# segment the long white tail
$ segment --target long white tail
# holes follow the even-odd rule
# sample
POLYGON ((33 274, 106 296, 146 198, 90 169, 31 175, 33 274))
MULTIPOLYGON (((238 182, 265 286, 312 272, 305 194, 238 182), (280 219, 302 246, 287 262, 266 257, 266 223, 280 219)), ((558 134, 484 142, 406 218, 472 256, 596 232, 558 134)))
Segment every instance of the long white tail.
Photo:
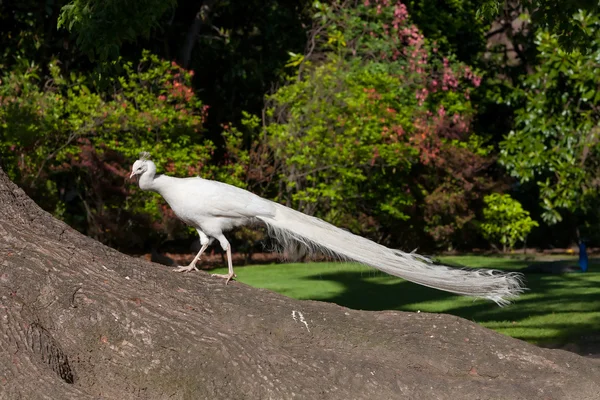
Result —
POLYGON ((310 252, 319 251, 342 259, 355 261, 375 268, 392 275, 426 286, 458 294, 489 299, 502 306, 508 304, 510 300, 523 292, 522 275, 518 273, 506 273, 496 270, 482 269, 472 270, 452 268, 435 264, 427 258, 413 253, 407 253, 380 245, 372 241, 336 227, 320 219, 309 216, 274 202, 276 209, 275 217, 257 217, 269 227, 271 236, 278 240, 285 250, 293 250, 300 246, 310 252))

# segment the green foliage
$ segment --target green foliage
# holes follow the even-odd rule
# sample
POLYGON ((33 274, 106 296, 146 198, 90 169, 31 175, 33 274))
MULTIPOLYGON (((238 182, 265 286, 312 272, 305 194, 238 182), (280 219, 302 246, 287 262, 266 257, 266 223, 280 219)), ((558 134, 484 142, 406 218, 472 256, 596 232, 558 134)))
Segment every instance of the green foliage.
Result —
POLYGON ((406 0, 402 3, 379 0, 315 1, 311 0, 213 1, 168 0, 164 2, 65 0, 25 1, 0 2, 0 153, 3 166, 38 202, 79 229, 110 244, 122 244, 122 235, 141 238, 149 231, 181 233, 153 196, 144 193, 131 196, 136 186, 123 183, 123 176, 139 150, 152 150, 161 168, 178 175, 201 174, 250 189, 389 244, 439 248, 479 246, 476 221, 486 193, 502 190, 496 182, 506 182, 505 170, 518 180, 522 197, 540 198, 545 222, 563 222, 554 226, 553 240, 576 226, 590 226, 588 237, 594 237, 598 218, 598 114, 597 110, 598 2, 586 0, 563 3, 541 0, 514 2, 462 0, 406 0), (177 80, 196 94, 188 100, 165 100, 173 84, 159 77, 176 76, 178 68, 158 59, 180 60, 196 73, 192 79, 185 70, 177 80), (493 168, 498 148, 506 170, 493 168), (523 27, 504 22, 517 18, 527 21, 523 27), (481 73, 456 60, 486 71, 479 87, 481 73), (144 47, 160 58, 141 55, 144 47), (212 106, 208 120, 204 103, 212 106))
POLYGON ((513 199, 507 194, 502 194, 494 193, 484 197, 484 201, 486 205, 483 211, 484 217, 484 221, 481 225, 482 232, 489 241, 501 243, 505 252, 507 248, 512 250, 518 241, 524 242, 527 236, 533 228, 539 226, 537 222, 531 219, 528 211, 524 210, 519 202, 513 199))
POLYGON ((176 0, 108 0, 104 1, 86 0, 74 0, 62 7, 58 23, 58 28, 65 28, 76 34, 78 48, 93 58, 98 58, 103 60, 116 58, 119 54, 122 44, 126 42, 133 42, 140 36, 148 36, 152 29, 157 27, 162 15, 176 4, 176 0))
MULTIPOLYGON (((306 79, 282 88, 272 98, 280 109, 284 108, 289 115, 286 123, 272 123, 267 129, 276 158, 284 161, 283 177, 287 185, 282 199, 309 213, 313 213, 323 205, 338 212, 349 207, 349 199, 358 199, 362 191, 366 195, 372 194, 372 185, 369 179, 370 171, 377 169, 388 169, 390 177, 406 175, 410 161, 419 155, 397 136, 404 134, 401 127, 410 125, 410 118, 397 100, 408 97, 397 80, 388 75, 366 70, 344 70, 347 65, 331 63, 317 67, 306 79)), ((407 218, 402 209, 412 201, 404 194, 395 195, 396 188, 389 179, 385 187, 378 188, 377 194, 386 194, 387 198, 379 210, 403 219, 407 218)), ((274 108, 269 111, 269 116, 274 117, 278 111, 274 108)))
MULTIPOLYGON (((469 203, 473 200, 467 187, 479 187, 478 176, 466 165, 486 166, 475 150, 481 142, 469 130, 471 113, 470 91, 481 82, 476 73, 450 56, 442 56, 436 45, 428 41, 410 21, 406 7, 400 2, 393 4, 383 1, 327 4, 315 2, 314 49, 303 57, 292 53, 289 66, 298 65, 298 74, 269 98, 264 136, 275 164, 274 179, 280 186, 274 190, 279 201, 358 231, 384 237, 404 221, 418 222, 418 218, 410 218, 422 197, 428 199, 420 213, 429 232, 443 247, 452 243, 454 234, 473 218, 469 203)), ((485 145, 477 150, 485 153, 485 145)))
POLYGON ((133 231, 147 229, 149 215, 156 227, 168 228, 172 214, 159 197, 139 190, 135 184, 124 184, 131 164, 142 150, 150 150, 160 170, 179 175, 201 174, 211 177, 215 167, 206 167, 214 147, 202 134, 207 109, 194 94, 190 86, 191 73, 170 62, 161 60, 146 52, 138 65, 122 62, 123 75, 110 79, 110 94, 98 90, 93 81, 74 73, 64 76, 56 63, 49 64, 50 77, 41 78, 37 67, 13 71, 3 76, 0 89, 0 151, 4 156, 2 162, 10 177, 29 192, 34 199, 81 230, 105 242, 114 241, 113 246, 133 231))
POLYGON ((534 72, 526 77, 507 102, 517 105, 515 127, 501 144, 501 162, 513 176, 522 182, 535 181, 539 187, 544 212, 542 216, 545 221, 551 224, 561 221, 565 212, 587 211, 597 203, 600 180, 599 168, 600 158, 600 114, 597 109, 600 102, 600 77, 597 72, 600 55, 600 20, 598 15, 581 12, 573 19, 584 33, 594 39, 587 48, 568 51, 561 48, 559 36, 545 31, 538 32, 536 42, 539 53, 539 63, 534 72))

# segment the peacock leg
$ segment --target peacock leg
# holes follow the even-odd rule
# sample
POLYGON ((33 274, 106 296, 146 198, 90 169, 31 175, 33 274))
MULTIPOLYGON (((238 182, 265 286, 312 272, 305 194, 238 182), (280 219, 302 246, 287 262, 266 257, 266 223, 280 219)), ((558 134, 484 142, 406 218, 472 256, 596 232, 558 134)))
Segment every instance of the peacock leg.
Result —
POLYGON ((209 238, 201 230, 197 230, 200 236, 201 248, 192 262, 188 266, 184 266, 178 267, 173 269, 173 272, 188 272, 196 269, 196 264, 205 250, 209 246, 210 242, 209 238))
POLYGON ((236 277, 233 268, 232 262, 231 247, 229 243, 225 237, 221 236, 220 238, 216 238, 220 241, 222 248, 226 251, 226 255, 228 266, 228 274, 212 274, 213 277, 218 277, 226 279, 226 285, 232 279, 236 277))

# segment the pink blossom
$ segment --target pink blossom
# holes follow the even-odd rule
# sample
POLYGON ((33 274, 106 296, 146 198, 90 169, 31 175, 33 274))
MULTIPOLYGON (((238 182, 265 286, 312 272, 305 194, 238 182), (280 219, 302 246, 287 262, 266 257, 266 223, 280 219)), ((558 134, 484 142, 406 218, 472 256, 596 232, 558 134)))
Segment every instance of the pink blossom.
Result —
POLYGON ((398 23, 404 21, 408 18, 408 14, 407 9, 405 5, 401 3, 397 3, 394 9, 394 16, 395 22, 397 21, 398 23))
POLYGON ((445 109, 443 105, 442 104, 438 110, 438 115, 443 118, 444 117, 446 113, 445 109))
POLYGON ((447 90, 450 88, 457 88, 458 86, 458 80, 454 73, 451 69, 446 67, 443 72, 442 80, 442 84, 443 90, 447 90))
POLYGON ((419 90, 418 89, 415 95, 418 102, 419 106, 423 105, 423 104, 427 97, 429 92, 426 88, 423 88, 419 90))

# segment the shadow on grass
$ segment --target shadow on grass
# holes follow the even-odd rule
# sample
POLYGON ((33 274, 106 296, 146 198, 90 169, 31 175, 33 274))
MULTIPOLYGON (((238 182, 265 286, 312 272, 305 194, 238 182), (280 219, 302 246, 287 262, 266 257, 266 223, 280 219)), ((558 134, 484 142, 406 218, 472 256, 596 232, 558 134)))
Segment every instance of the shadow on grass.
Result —
MULTIPOLYGON (((443 312, 474 321, 521 339, 540 344, 559 343, 576 340, 583 335, 598 334, 600 326, 600 281, 598 273, 544 274, 529 274, 525 275, 527 291, 507 307, 500 307, 489 301, 458 297, 452 294, 383 275, 376 277, 359 272, 341 271, 310 276, 305 279, 312 280, 332 280, 344 286, 341 292, 329 297, 318 298, 317 300, 331 302, 354 309, 379 311, 388 310, 443 312)), ((506 260, 504 271, 518 271, 528 263, 520 260, 506 260)))

